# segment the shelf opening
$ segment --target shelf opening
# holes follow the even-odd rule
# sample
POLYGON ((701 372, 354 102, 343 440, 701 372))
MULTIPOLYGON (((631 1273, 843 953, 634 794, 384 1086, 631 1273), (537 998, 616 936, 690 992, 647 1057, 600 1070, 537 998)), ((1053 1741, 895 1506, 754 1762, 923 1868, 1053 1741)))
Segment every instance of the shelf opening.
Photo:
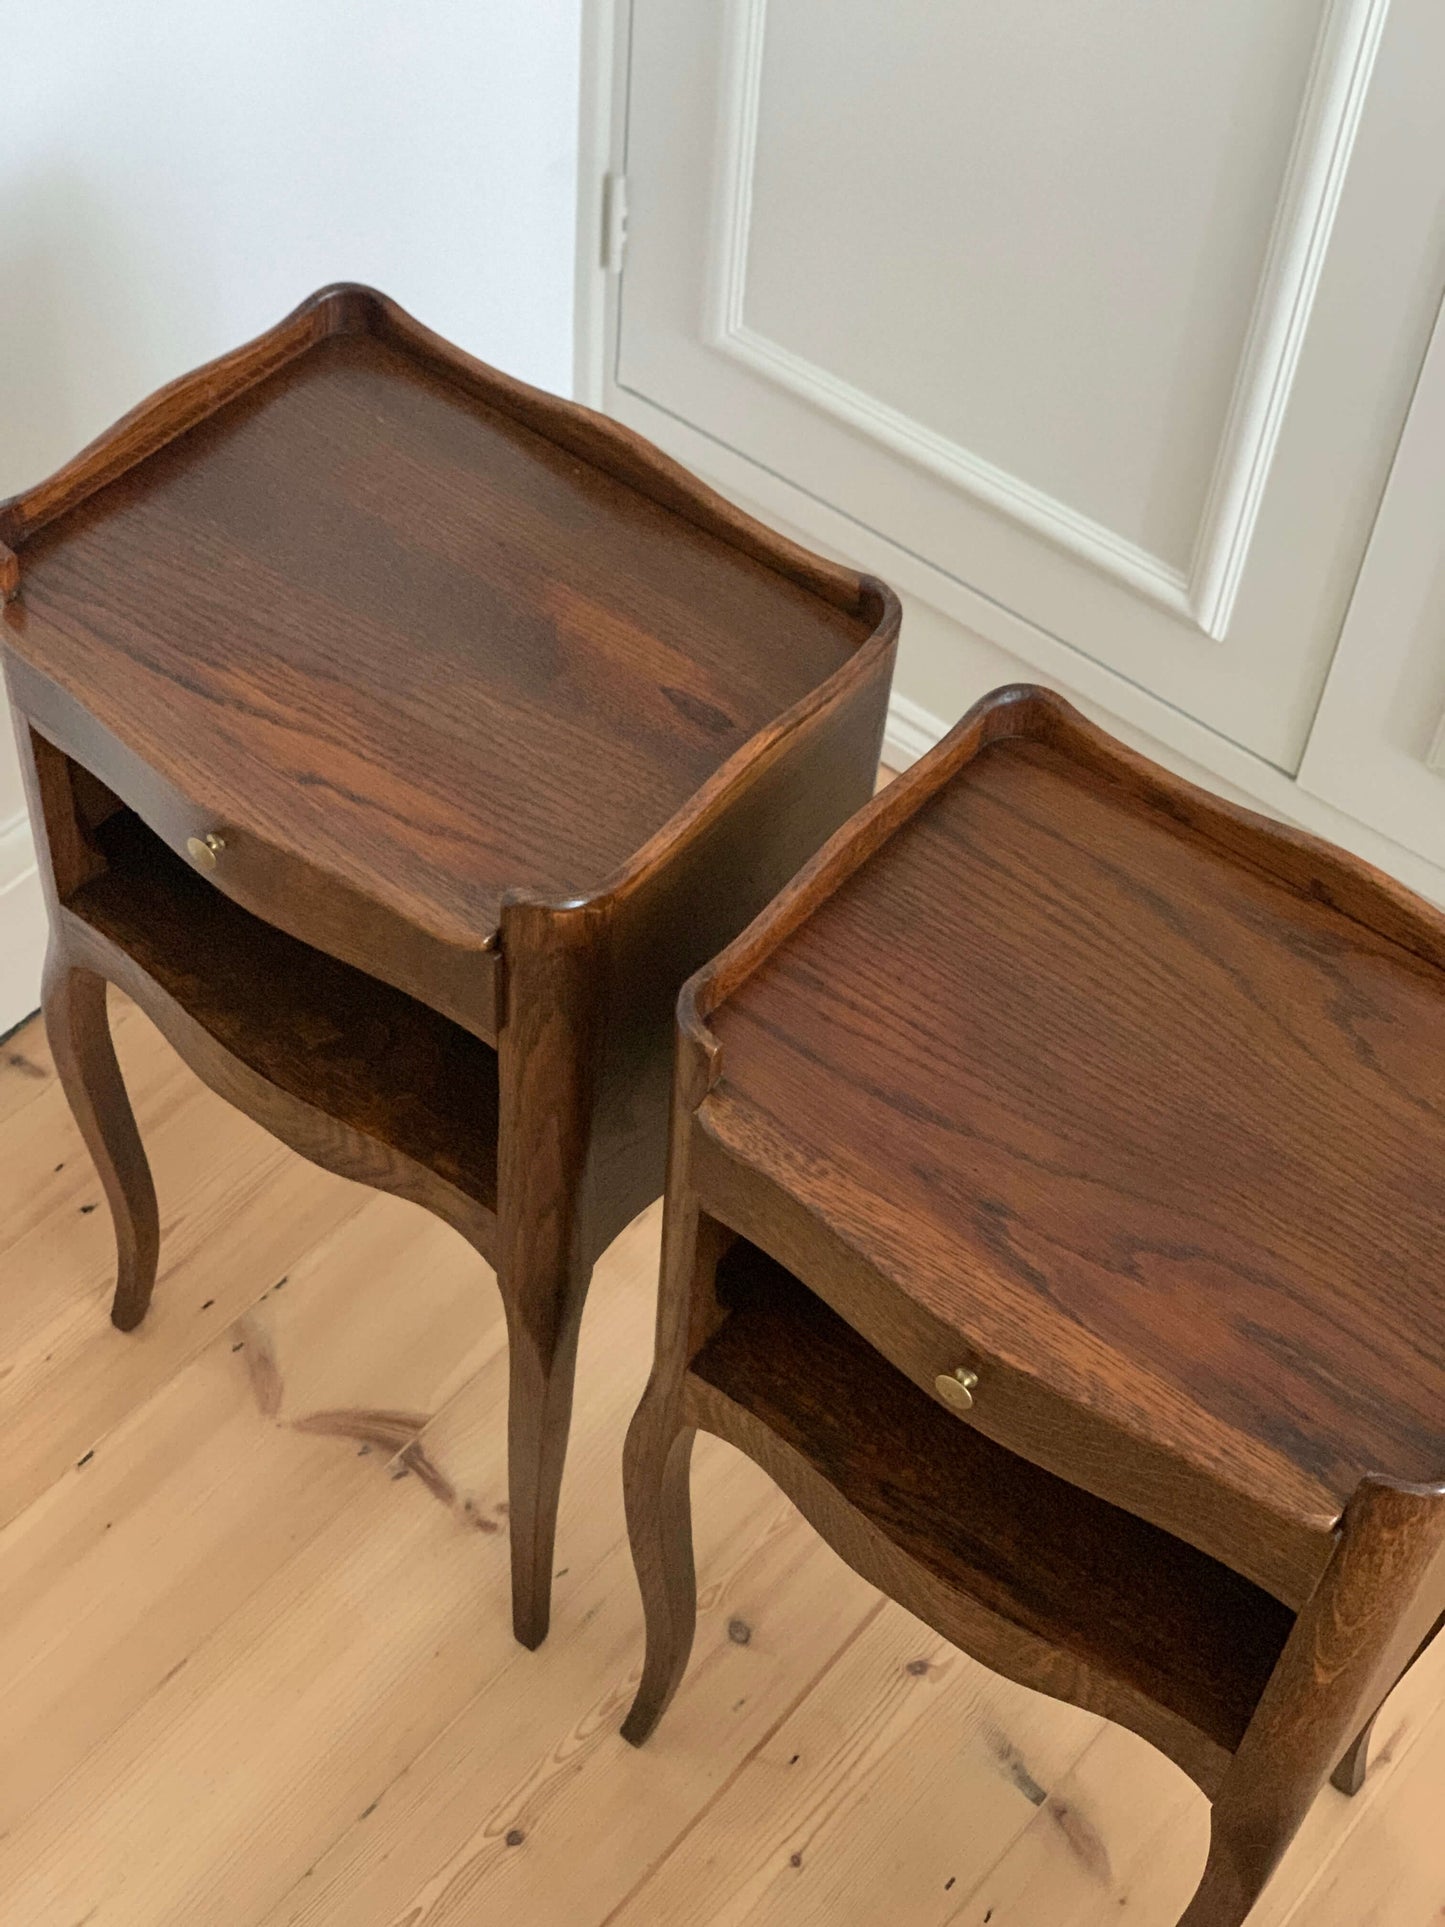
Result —
POLYGON ((122 950, 222 1047, 277 1088, 426 1167, 467 1195, 495 1210, 499 1071, 496 1052, 472 1034, 405 993, 286 934, 238 905, 189 868, 137 815, 86 778, 86 817, 104 869, 74 892, 64 907, 122 950))
POLYGON ((938 1579, 1100 1672, 1123 1680, 1230 1751, 1236 1748, 1295 1621, 1288 1607, 1193 1546, 1036 1466, 944 1409, 856 1334, 824 1301, 758 1248, 740 1237, 720 1262, 716 1294, 723 1321, 695 1355, 690 1372, 758 1421, 808 1463, 874 1528, 938 1579))

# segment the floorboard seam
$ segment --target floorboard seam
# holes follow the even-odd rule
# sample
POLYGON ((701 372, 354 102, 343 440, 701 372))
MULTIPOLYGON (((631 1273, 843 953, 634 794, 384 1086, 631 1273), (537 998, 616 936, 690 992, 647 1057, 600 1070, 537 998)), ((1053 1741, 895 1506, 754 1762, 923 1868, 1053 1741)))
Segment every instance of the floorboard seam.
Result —
POLYGON ((632 1887, 595 1926, 611 1927, 709 1813, 742 1773, 857 1641, 879 1617, 890 1602, 880 1596, 864 1614, 856 1626, 780 1712, 778 1716, 718 1785, 664 1850, 658 1854, 632 1887))

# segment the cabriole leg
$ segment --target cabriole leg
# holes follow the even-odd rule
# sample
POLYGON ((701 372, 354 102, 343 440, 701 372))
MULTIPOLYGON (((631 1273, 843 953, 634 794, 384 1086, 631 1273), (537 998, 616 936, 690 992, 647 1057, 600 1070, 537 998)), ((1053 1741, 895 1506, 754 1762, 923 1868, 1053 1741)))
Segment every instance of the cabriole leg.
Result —
POLYGON ((102 1183, 113 1217, 118 1251, 118 1275, 111 1316, 117 1328, 128 1332, 139 1324, 148 1309, 157 1269, 159 1244, 158 1206, 150 1169, 116 1059, 107 1013, 105 980, 95 972, 73 964, 53 949, 47 958, 43 994, 44 1019, 60 1082, 102 1183))
POLYGON ((677 1424, 675 1399, 650 1392, 643 1399, 629 1429, 624 1456, 624 1486, 630 1543, 645 1612, 646 1650, 643 1677, 622 1731, 627 1741, 639 1746, 651 1733, 677 1690, 688 1662, 696 1625, 696 1592, 690 1498, 690 1462, 695 1429, 677 1424))

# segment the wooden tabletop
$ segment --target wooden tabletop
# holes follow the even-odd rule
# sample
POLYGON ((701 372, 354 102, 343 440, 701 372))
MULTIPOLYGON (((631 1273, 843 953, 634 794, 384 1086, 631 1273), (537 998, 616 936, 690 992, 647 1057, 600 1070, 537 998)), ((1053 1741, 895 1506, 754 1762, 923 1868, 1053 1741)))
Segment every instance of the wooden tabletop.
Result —
MULTIPOLYGON (((1133 759, 1050 698, 1041 724, 978 748, 923 801, 878 799, 857 841, 878 846, 849 877, 845 831, 812 886, 722 967, 701 1009, 720 1047, 720 1075, 699 1120, 739 1157, 760 1165, 885 1276, 992 1359, 1193 1472, 1193 1479, 1309 1531, 1328 1533, 1365 1472, 1427 1482, 1445 1473, 1445 923, 1349 859, 1250 820, 1133 759), (1373 904, 1390 935, 1361 920, 1373 904), (1070 731, 1093 739, 1080 757, 1070 731)), ((1187 1516, 1162 1521, 1192 1537, 1187 1516)))
POLYGON ((339 290, 318 299, 250 351, 158 397, 79 466, 68 504, 64 481, 3 507, 1 534, 19 554, 20 597, 5 610, 4 642, 179 789, 240 829, 363 892, 449 942, 485 941, 508 887, 588 893, 664 826, 726 760, 839 668, 874 626, 822 574, 778 565, 725 507, 622 430, 508 381, 448 349, 368 291, 339 290), (205 383, 239 390, 218 412, 205 383))

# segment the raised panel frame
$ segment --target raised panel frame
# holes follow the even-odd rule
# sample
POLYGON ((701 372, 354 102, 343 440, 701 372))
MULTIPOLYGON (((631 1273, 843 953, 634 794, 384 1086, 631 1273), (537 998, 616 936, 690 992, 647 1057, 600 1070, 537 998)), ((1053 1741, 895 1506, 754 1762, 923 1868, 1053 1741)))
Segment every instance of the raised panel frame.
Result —
MULTIPOLYGON (((1215 678, 1147 677, 1126 648, 1108 651, 1005 602, 964 578, 946 555, 927 552, 900 528, 877 527, 857 503, 829 498, 760 449, 738 447, 718 422, 676 393, 633 378, 624 366, 624 261, 608 226, 609 184, 623 176, 647 226, 647 180, 632 125, 637 103, 640 0, 582 0, 585 76, 579 143, 575 394, 657 442, 739 504, 826 553, 861 561, 904 593, 905 642, 890 705, 885 761, 901 770, 935 744, 973 699, 1000 682, 1043 678, 1131 744, 1191 780, 1322 835, 1387 870, 1435 902, 1445 903, 1445 867, 1412 851, 1297 779, 1326 671, 1305 663, 1302 694, 1276 676, 1264 712, 1251 685, 1247 713, 1269 725, 1242 729, 1212 706, 1215 678)), ((1331 331, 1326 368, 1346 351, 1358 367, 1366 351, 1388 367, 1385 377, 1353 401, 1344 433, 1309 438, 1311 465, 1329 476, 1330 500, 1340 500, 1337 474, 1356 475, 1355 496, 1372 515, 1384 485, 1378 434, 1398 440, 1442 288, 1441 222, 1433 216, 1428 159, 1438 141, 1432 55, 1445 46, 1445 28, 1420 0, 1394 0, 1316 309, 1331 331), (1373 282, 1339 314, 1336 254, 1358 255, 1361 216, 1353 181, 1363 172, 1371 190, 1415 183, 1374 261, 1373 282), (1383 287, 1398 318, 1384 331, 1376 325, 1383 287), (1342 452, 1363 465, 1342 472, 1342 452)), ((1255 620, 1257 552, 1228 644, 1217 647, 1191 624, 1199 661, 1227 671, 1241 622, 1274 635, 1281 632, 1280 597, 1270 594, 1267 624, 1255 620)), ((1276 465, 1299 468, 1299 410, 1321 390, 1318 351, 1307 342, 1276 465)), ((1365 545, 1347 538, 1346 571, 1352 579, 1365 545)))
POLYGON ((745 318, 746 274, 769 0, 730 0, 724 57, 723 150, 716 185, 704 340, 715 350, 1043 538, 1218 641, 1225 640, 1247 562, 1392 0, 1326 0, 1253 310, 1188 569, 1182 571, 1097 521, 748 326, 745 318))
POLYGON ((1445 308, 1442 303, 1405 429, 1298 777, 1302 790, 1361 819, 1402 848, 1438 865, 1445 864, 1445 506, 1445 308))

